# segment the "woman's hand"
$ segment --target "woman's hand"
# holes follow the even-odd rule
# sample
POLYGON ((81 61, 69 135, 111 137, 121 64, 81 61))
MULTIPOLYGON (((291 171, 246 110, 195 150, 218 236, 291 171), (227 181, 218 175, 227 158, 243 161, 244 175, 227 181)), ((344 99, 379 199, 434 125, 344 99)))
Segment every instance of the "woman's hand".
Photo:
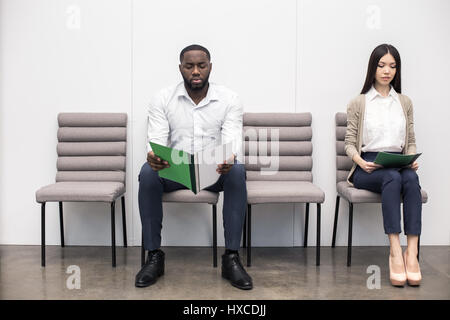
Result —
POLYGON ((352 160, 366 172, 370 174, 371 173, 375 170, 383 167, 381 166, 383 165, 376 164, 373 162, 368 162, 363 159, 359 154, 355 154, 352 160))
POLYGON ((366 172, 370 174, 371 173, 377 169, 381 168, 384 166, 375 163, 373 162, 368 162, 362 159, 358 165, 366 172))
POLYGON ((415 171, 417 171, 419 167, 418 163, 415 161, 410 165, 410 168, 414 170, 415 171))

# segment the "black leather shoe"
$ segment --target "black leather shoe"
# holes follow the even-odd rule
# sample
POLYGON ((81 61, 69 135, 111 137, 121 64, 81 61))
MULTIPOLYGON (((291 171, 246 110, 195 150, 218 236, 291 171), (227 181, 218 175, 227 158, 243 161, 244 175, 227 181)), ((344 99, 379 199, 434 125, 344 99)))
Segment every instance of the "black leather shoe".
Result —
POLYGON ((244 269, 239 256, 236 252, 231 254, 226 254, 222 255, 222 277, 230 281, 232 285, 240 289, 249 290, 253 288, 252 279, 244 269))
POLYGON ((156 283, 158 277, 162 276, 164 273, 164 262, 165 254, 161 249, 153 253, 149 252, 146 262, 136 276, 135 285, 137 287, 146 287, 156 283))

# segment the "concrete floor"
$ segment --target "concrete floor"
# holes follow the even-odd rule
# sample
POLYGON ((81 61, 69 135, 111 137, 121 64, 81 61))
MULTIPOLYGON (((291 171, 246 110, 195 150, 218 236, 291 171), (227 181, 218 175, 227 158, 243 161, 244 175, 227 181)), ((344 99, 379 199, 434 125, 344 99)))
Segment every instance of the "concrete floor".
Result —
MULTIPOLYGON (((225 280, 221 278, 220 257, 224 249, 219 247, 219 268, 212 268, 212 249, 205 247, 169 247, 163 248, 166 254, 166 264, 165 275, 154 285, 143 289, 135 288, 134 283, 135 274, 140 270, 140 247, 117 248, 117 268, 111 268, 111 249, 107 247, 47 246, 47 265, 44 269, 40 265, 40 246, 10 246, 2 245, 0 249, 0 299, 201 299, 401 299, 450 299, 450 246, 422 246, 421 251, 421 266, 423 281, 420 287, 393 288, 389 283, 388 254, 388 247, 353 247, 352 267, 346 267, 346 247, 338 247, 334 249, 327 247, 321 248, 321 267, 315 267, 315 248, 252 248, 252 267, 246 268, 254 281, 254 290, 244 291, 234 288, 225 280), (71 264, 80 267, 80 289, 68 289, 66 281, 72 275, 65 272, 71 264), (366 269, 371 265, 377 265, 380 269, 380 289, 367 289, 367 280, 370 275, 366 269)), ((241 249, 241 256, 245 264, 245 253, 241 249)))

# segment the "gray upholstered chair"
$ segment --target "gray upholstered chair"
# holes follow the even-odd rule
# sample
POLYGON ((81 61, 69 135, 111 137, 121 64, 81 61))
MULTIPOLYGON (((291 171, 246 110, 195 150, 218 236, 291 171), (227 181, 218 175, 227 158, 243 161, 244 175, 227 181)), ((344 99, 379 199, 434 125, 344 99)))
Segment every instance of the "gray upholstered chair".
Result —
POLYGON ((248 201, 246 222, 247 228, 247 265, 251 267, 251 206, 270 203, 306 203, 305 220, 304 248, 307 246, 309 211, 309 203, 317 203, 316 265, 320 265, 320 210, 325 198, 324 192, 312 183, 312 131, 311 124, 313 116, 309 113, 244 113, 245 165, 247 173, 247 183, 248 201))
MULTIPOLYGON (((352 161, 347 156, 344 148, 347 123, 347 114, 342 112, 335 114, 336 134, 336 186, 337 192, 333 230, 332 243, 332 247, 335 247, 340 198, 341 196, 349 202, 349 215, 348 238, 347 261, 347 266, 351 266, 352 233, 353 215, 353 205, 357 203, 381 203, 381 195, 367 190, 359 189, 352 187, 347 181, 347 177, 352 167, 352 161)), ((428 199, 427 193, 422 188, 422 202, 426 203, 428 199)), ((420 248, 420 240, 417 247, 420 248)))
MULTIPOLYGON (((162 201, 168 203, 203 203, 212 205, 213 223, 213 266, 217 268, 217 208, 216 206, 218 201, 219 195, 218 193, 202 190, 199 193, 195 194, 190 190, 179 190, 163 194, 162 201)), ((143 266, 145 261, 145 252, 143 240, 143 236, 142 234, 141 253, 141 266, 143 266)))
POLYGON ((56 183, 42 187, 36 193, 36 201, 41 204, 41 265, 45 267, 45 206, 47 202, 59 202, 61 246, 64 246, 63 202, 104 202, 110 204, 111 210, 112 256, 112 266, 116 267, 115 242, 115 200, 122 196, 123 242, 127 248, 125 205, 126 157, 127 113, 59 113, 58 118, 59 125, 57 151, 58 156, 57 165, 56 183))

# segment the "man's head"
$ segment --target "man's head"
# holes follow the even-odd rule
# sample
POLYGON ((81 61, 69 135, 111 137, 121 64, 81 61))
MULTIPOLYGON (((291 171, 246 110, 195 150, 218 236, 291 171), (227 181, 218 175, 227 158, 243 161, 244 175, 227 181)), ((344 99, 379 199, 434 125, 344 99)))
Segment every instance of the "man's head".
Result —
POLYGON ((205 48, 199 45, 190 45, 182 50, 180 54, 180 63, 179 68, 185 83, 185 86, 193 91, 198 91, 203 89, 208 83, 209 75, 211 71, 212 65, 210 61, 210 55, 209 51, 205 48))

